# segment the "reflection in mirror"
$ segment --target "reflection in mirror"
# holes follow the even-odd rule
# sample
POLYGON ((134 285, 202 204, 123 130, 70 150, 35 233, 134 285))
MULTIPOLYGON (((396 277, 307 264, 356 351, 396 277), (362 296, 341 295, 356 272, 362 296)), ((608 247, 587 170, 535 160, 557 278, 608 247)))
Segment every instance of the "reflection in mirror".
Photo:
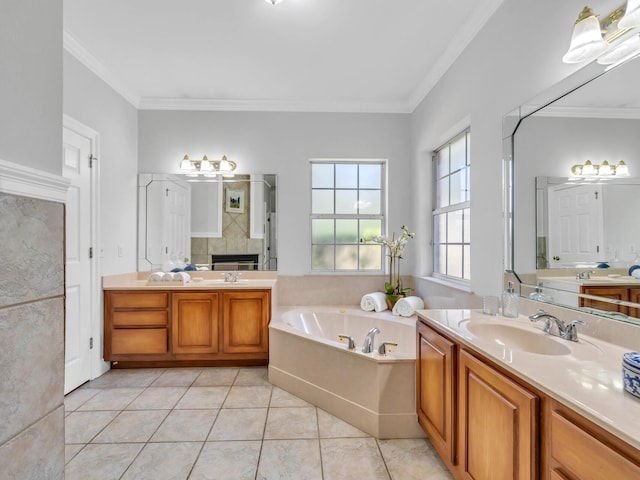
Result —
MULTIPOLYGON (((570 307, 582 309, 625 320, 640 316, 640 280, 629 274, 629 268, 640 263, 640 224, 637 220, 637 212, 640 205, 640 182, 637 177, 640 172, 640 92, 634 87, 640 79, 640 60, 636 59, 604 73, 595 69, 598 65, 591 65, 592 78, 579 88, 572 90, 586 72, 580 71, 566 82, 568 94, 557 95, 557 100, 547 103, 544 94, 536 101, 520 108, 516 116, 505 117, 505 147, 506 171, 511 183, 507 193, 509 242, 506 269, 514 272, 522 281, 521 294, 570 307), (595 164, 625 162, 629 168, 630 178, 575 177, 571 168, 588 160, 595 164)), ((554 86, 556 93, 563 86, 554 86)))
POLYGON ((138 271, 182 269, 187 265, 194 265, 199 270, 277 270, 276 189, 276 176, 263 174, 238 175, 228 178, 188 178, 182 175, 156 174, 139 174, 139 248, 138 271))

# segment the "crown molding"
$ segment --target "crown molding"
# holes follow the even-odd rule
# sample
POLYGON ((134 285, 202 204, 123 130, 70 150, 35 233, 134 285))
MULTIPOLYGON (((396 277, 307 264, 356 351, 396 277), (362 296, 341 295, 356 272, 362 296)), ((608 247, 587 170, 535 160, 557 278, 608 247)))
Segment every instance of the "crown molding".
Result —
POLYGON ((640 108, 625 108, 603 107, 582 107, 560 106, 547 106, 536 112, 534 116, 543 117, 556 117, 579 118, 614 119, 640 119, 640 108))
POLYGON ((70 180, 58 175, 55 175, 47 172, 0 159, 0 192, 8 194, 34 198, 61 203, 65 203, 68 188, 70 180))
POLYGON ((139 110, 179 110, 202 111, 249 111, 272 112, 321 112, 334 113, 338 112, 345 113, 398 113, 407 114, 412 112, 405 102, 341 102, 319 101, 295 101, 255 99, 248 100, 234 99, 204 99, 182 98, 160 98, 142 97, 138 106, 139 110))
POLYGON ((455 37, 443 53, 431 67, 425 78, 419 83, 410 96, 408 103, 411 112, 413 112, 426 97, 466 48, 504 1, 505 0, 487 0, 476 6, 478 13, 474 12, 459 30, 455 37))
POLYGON ((132 105, 137 109, 140 102, 140 96, 123 81, 114 74, 86 49, 83 44, 76 39, 68 30, 64 29, 63 34, 63 47, 68 52, 87 68, 113 89, 132 105))

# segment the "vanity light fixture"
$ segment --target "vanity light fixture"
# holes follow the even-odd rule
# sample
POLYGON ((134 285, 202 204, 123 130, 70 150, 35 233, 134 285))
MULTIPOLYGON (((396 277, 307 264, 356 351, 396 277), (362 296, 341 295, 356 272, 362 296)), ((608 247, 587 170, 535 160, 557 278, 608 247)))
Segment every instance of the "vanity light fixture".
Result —
POLYGON ((572 165, 571 172, 574 177, 601 177, 599 178, 608 177, 625 177, 629 176, 629 172, 628 167, 624 161, 621 161, 614 165, 609 164, 607 160, 603 161, 600 165, 594 165, 589 159, 583 164, 572 165))
POLYGON ((597 59, 600 64, 607 65, 611 68, 640 54, 640 41, 635 34, 630 38, 628 33, 640 26, 640 0, 628 0, 627 4, 621 6, 612 12, 602 21, 598 21, 597 16, 590 7, 585 6, 575 23, 569 49, 563 57, 563 63, 587 63, 597 59))
POLYGON ((192 177, 196 177, 200 174, 202 174, 206 177, 216 177, 217 175, 221 175, 225 177, 232 177, 237 166, 235 162, 228 160, 225 154, 220 160, 209 160, 206 155, 201 159, 191 159, 185 154, 180 164, 180 171, 187 176, 192 177))

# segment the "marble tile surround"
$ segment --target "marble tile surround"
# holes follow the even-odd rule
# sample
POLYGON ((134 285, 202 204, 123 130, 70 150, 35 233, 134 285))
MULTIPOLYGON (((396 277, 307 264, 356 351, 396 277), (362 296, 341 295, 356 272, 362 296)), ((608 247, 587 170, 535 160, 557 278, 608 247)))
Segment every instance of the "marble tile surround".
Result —
POLYGON ((64 205, 60 203, 0 193, 0 263, 3 267, 3 274, 0 278, 0 382, 0 462, 3 478, 38 479, 61 479, 64 475, 63 371, 64 363, 64 205))

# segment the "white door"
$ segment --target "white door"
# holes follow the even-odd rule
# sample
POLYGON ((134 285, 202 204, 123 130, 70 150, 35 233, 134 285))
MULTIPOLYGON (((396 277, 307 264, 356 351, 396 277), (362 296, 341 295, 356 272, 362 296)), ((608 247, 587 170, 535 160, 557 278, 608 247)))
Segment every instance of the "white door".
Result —
POLYGON ((63 128, 63 176, 71 180, 67 196, 65 215, 66 228, 65 319, 65 378, 64 393, 67 393, 90 379, 91 371, 91 354, 90 350, 91 334, 91 260, 90 256, 91 238, 91 172, 90 163, 92 143, 90 139, 67 128, 63 128))
POLYGON ((601 248, 603 244, 602 197, 602 187, 598 185, 560 185, 549 189, 549 262, 551 267, 569 266, 581 263, 590 263, 597 262, 602 256, 601 248))

